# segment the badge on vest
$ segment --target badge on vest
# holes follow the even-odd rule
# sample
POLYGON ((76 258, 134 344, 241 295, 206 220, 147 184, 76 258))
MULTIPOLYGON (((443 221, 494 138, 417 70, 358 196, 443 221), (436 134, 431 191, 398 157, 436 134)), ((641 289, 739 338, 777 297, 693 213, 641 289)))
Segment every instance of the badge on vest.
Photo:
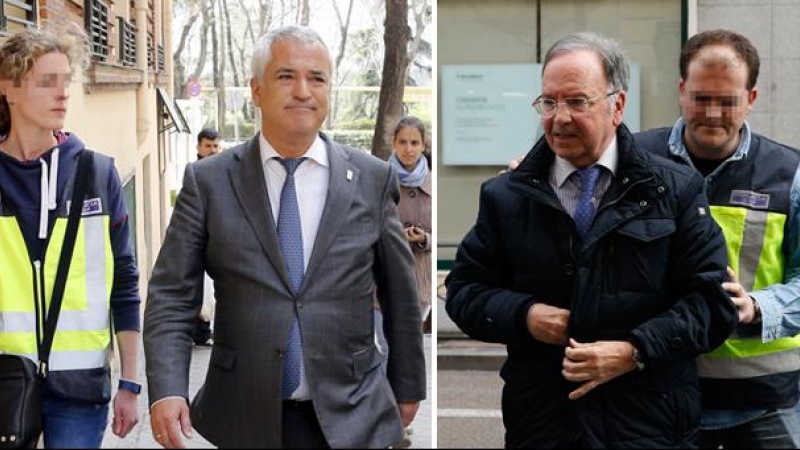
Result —
POLYGON ((730 199, 730 203, 733 204, 745 206, 755 209, 767 209, 769 204, 770 195, 751 191, 737 190, 733 190, 730 199))
MULTIPOLYGON (((102 213, 102 203, 101 198, 93 198, 84 200, 82 210, 82 216, 86 216, 98 214, 102 213)), ((71 207, 71 201, 67 201, 66 207, 68 212, 71 207)))

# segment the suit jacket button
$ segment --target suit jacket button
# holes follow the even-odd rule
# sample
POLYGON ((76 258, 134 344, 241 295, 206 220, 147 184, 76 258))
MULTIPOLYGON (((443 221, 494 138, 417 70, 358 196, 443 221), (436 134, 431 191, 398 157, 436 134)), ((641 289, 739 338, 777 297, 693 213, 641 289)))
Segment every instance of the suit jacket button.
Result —
POLYGON ((276 358, 279 359, 283 359, 284 355, 284 351, 282 349, 278 349, 274 352, 276 353, 276 358))

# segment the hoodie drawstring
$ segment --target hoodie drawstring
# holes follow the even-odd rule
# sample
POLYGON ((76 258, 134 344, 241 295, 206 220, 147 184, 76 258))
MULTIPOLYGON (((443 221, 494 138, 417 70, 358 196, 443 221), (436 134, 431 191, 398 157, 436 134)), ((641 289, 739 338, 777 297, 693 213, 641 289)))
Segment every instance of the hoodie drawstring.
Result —
POLYGON ((39 239, 46 239, 49 227, 49 211, 56 209, 57 204, 56 197, 58 174, 59 152, 60 150, 57 146, 52 153, 51 162, 50 166, 52 170, 48 170, 48 165, 44 159, 40 157, 41 171, 40 186, 41 190, 40 199, 40 216, 39 239))
POLYGON ((48 193, 49 202, 48 207, 50 211, 56 209, 57 203, 56 195, 57 187, 57 179, 58 175, 59 159, 60 150, 57 146, 52 153, 51 161, 51 165, 52 169, 50 172, 49 188, 48 193))

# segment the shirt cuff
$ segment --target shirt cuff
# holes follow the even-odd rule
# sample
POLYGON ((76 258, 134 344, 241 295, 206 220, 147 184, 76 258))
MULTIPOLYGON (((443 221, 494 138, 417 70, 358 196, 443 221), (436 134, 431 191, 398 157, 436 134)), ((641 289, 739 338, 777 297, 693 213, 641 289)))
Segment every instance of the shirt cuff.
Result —
POLYGON ((179 396, 166 396, 168 397, 164 397, 155 401, 150 405, 150 407, 151 411, 153 407, 157 404, 163 401, 170 399, 174 399, 176 398, 186 400, 185 397, 179 396))
POLYGON ((762 330, 761 335, 762 342, 766 343, 776 339, 784 337, 781 332, 782 312, 773 295, 768 291, 761 290, 748 294, 757 301, 761 312, 761 326, 762 330))

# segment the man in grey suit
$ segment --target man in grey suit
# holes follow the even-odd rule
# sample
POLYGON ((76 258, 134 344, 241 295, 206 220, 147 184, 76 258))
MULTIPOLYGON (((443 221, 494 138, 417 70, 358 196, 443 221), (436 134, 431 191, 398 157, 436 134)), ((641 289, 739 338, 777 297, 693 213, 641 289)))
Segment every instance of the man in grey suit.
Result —
POLYGON ((410 252, 397 216, 398 178, 389 165, 365 152, 335 143, 319 132, 328 111, 332 65, 329 51, 319 36, 309 28, 292 26, 273 30, 260 40, 253 52, 251 88, 254 102, 261 110, 262 130, 252 141, 188 166, 167 234, 150 281, 144 324, 144 340, 151 407, 151 425, 156 442, 166 447, 181 447, 194 426, 209 442, 222 447, 388 447, 402 440, 404 427, 412 421, 426 390, 420 316, 410 252), (215 338, 205 383, 188 406, 188 387, 192 327, 201 305, 194 298, 205 270, 214 280, 216 297, 215 338), (382 356, 374 343, 373 302, 375 292, 380 300, 389 352, 386 371, 381 369, 382 356), (290 246, 282 229, 283 209, 295 211, 291 228, 297 232, 290 246), (283 363, 294 358, 295 349, 302 353, 295 371, 283 363))

